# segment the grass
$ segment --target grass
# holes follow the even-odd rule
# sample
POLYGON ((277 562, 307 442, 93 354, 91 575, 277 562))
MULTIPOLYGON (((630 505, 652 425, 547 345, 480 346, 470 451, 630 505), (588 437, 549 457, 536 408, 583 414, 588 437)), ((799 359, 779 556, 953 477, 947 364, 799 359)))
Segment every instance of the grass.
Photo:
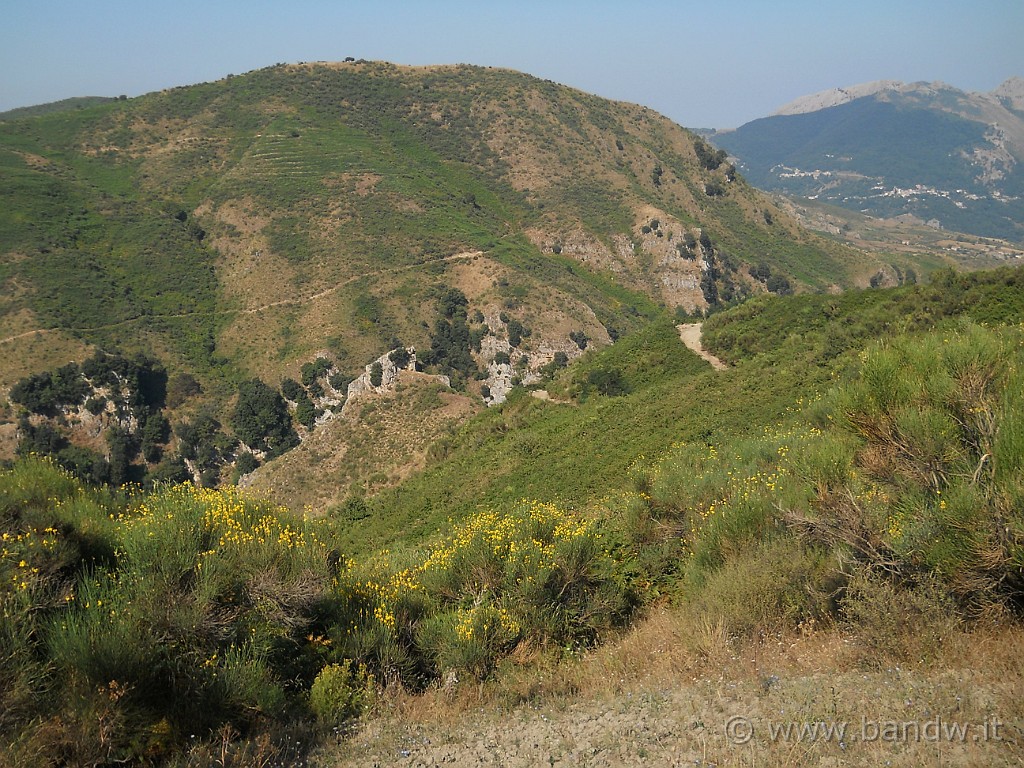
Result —
MULTIPOLYGON (((662 320, 562 372, 565 388, 592 381, 591 372, 616 367, 625 395, 580 391, 575 404, 542 403, 524 395, 476 417, 435 467, 376 497, 346 504, 336 517, 312 521, 234 491, 171 487, 149 493, 88 491, 46 462, 27 458, 0 477, 4 548, 0 563, 8 707, 11 758, 92 760, 97 755, 199 756, 228 727, 235 750, 248 750, 280 728, 303 729, 319 717, 313 739, 367 707, 420 706, 486 695, 512 703, 591 689, 598 665, 620 665, 612 697, 625 690, 631 644, 685 642, 666 657, 673 672, 713 686, 728 679, 762 692, 746 714, 763 728, 781 705, 796 719, 852 720, 866 711, 841 685, 852 669, 880 675, 896 666, 926 671, 978 637, 1015 638, 1019 598, 1020 329, 971 324, 894 337, 831 360, 813 345, 786 375, 772 352, 755 354, 718 373, 683 348, 670 321, 662 320), (831 667, 841 688, 823 698, 819 679, 784 687, 789 648, 834 647, 843 636, 853 643, 831 667), (669 600, 673 614, 650 636, 621 634, 646 608, 655 611, 669 600), (514 466, 504 475, 464 461, 490 455, 514 466), (690 417, 697 393, 716 407, 706 422, 690 417), (819 388, 824 396, 809 403, 791 399, 819 388), (411 700, 411 691, 448 690, 411 700), (695 671, 723 669, 717 681, 695 671), (906 623, 893 624, 895 604, 906 623), (199 745, 184 737, 199 729, 199 745)), ((785 743, 771 742, 764 758, 795 759, 785 743)), ((704 725, 709 746, 728 750, 717 727, 704 725)), ((999 717, 1019 717, 1019 706, 1002 696, 999 717)), ((883 744, 899 760, 919 754, 883 744)), ((929 711, 940 701, 917 694, 929 711)))
MULTIPOLYGON (((660 119, 634 123, 637 111, 515 73, 467 67, 412 70, 362 62, 348 67, 273 67, 222 81, 0 123, 0 165, 5 169, 0 218, 1 281, 25 287, 9 311, 30 310, 43 326, 67 329, 87 343, 163 355, 200 378, 218 397, 259 367, 281 376, 303 350, 287 345, 276 361, 265 362, 254 349, 232 346, 227 315, 235 287, 222 282, 239 256, 269 250, 285 258, 295 274, 287 290, 298 299, 364 273, 384 292, 389 287, 388 269, 417 266, 464 250, 483 250, 519 274, 534 293, 549 283, 594 312, 605 326, 624 334, 657 314, 657 300, 566 259, 544 257, 525 241, 526 228, 579 225, 600 243, 632 230, 637 206, 654 202, 688 223, 708 227, 728 244, 750 241, 763 227, 744 213, 754 192, 744 188, 698 212, 665 198, 633 166, 648 149, 673 154, 672 166, 681 177, 691 172, 687 135, 660 119), (509 140, 523 147, 545 141, 558 160, 544 171, 567 182, 526 192, 517 186, 513 172, 535 173, 532 167, 515 168, 494 149, 509 140), (265 222, 255 234, 234 227, 231 205, 265 222), (627 137, 626 164, 614 146, 615 137, 627 137), (571 180, 586 177, 613 180, 588 186, 571 180), (199 216, 180 223, 174 216, 199 210, 199 216), (204 241, 195 237, 196 226, 211 233, 204 241)), ((338 338, 338 346, 362 349, 369 340, 337 315, 325 320, 309 307, 297 319, 323 323, 322 336, 338 338)), ((416 337, 417 325, 386 303, 383 322, 399 337, 416 337)), ((262 273, 258 258, 246 281, 277 281, 281 275, 262 273)), ((765 232, 773 255, 790 246, 765 232)))

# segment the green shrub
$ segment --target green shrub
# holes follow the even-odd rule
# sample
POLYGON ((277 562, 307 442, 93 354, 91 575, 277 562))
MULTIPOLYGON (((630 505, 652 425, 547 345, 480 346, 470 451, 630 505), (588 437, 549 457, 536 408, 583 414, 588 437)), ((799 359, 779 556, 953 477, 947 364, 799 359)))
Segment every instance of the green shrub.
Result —
POLYGON ((371 386, 378 387, 382 384, 383 368, 381 362, 376 362, 371 365, 369 379, 371 386))
POLYGON ((310 689, 309 696, 310 708, 322 724, 333 727, 341 725, 350 720, 356 718, 372 707, 375 697, 375 684, 373 675, 369 673, 364 665, 357 665, 350 660, 339 664, 329 664, 322 669, 315 679, 310 689))
POLYGON ((686 596, 687 611, 706 620, 720 622, 728 634, 754 638, 761 634, 794 629, 803 621, 828 619, 832 608, 830 600, 832 563, 828 553, 816 551, 789 537, 762 542, 752 542, 748 547, 735 551, 717 568, 704 575, 700 588, 686 596))
POLYGON ((841 601, 842 614, 855 634, 856 641, 860 647, 861 662, 870 667, 885 667, 894 662, 926 663, 935 659, 962 623, 958 607, 943 588, 930 578, 913 585, 899 584, 869 569, 863 569, 855 574, 841 601))

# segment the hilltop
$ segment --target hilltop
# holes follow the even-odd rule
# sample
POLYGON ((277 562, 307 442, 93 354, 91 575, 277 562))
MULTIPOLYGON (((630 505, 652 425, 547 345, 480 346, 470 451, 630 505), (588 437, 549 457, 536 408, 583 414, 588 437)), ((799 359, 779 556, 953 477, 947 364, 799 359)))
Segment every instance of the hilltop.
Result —
MULTIPOLYGON (((771 199, 754 189, 706 142, 644 107, 606 100, 513 71, 467 66, 409 67, 355 61, 332 64, 279 65, 214 82, 97 104, 76 102, 12 116, 0 123, 0 281, 5 288, 0 305, 1 386, 102 353, 145 356, 168 372, 167 419, 209 432, 213 453, 171 436, 167 458, 177 445, 196 479, 227 482, 239 455, 229 440, 231 410, 241 384, 256 377, 274 389, 287 385, 300 439, 334 417, 355 379, 366 393, 373 365, 398 349, 418 350, 418 366, 443 376, 478 404, 498 404, 517 384, 536 382, 551 368, 639 329, 661 314, 699 315, 768 291, 823 290, 866 284, 881 271, 893 283, 911 266, 926 273, 915 256, 873 257, 807 232, 771 199), (463 297, 464 319, 444 318, 439 308, 451 289, 463 297), (322 374, 303 381, 302 394, 290 386, 315 362, 322 374)), ((70 418, 72 445, 110 454, 91 429, 83 400, 70 418)), ((9 410, 0 443, 9 457, 17 428, 9 410)), ((107 397, 94 386, 94 408, 107 397)))

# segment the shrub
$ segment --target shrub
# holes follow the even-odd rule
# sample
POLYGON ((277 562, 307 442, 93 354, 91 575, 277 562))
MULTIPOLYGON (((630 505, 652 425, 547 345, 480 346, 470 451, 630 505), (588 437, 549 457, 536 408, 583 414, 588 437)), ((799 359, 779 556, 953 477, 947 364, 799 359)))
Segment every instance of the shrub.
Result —
POLYGON ((317 410, 310 398, 303 393, 296 405, 295 416, 297 421, 308 429, 314 429, 317 414, 317 410))
POLYGON ((926 663, 935 659, 962 623, 956 604, 937 582, 929 577, 914 585, 901 585, 867 568, 857 572, 846 589, 841 604, 842 615, 853 630, 860 649, 860 662, 869 667, 885 667, 894 662, 926 663))
POLYGON ((201 392, 201 388, 198 382, 194 377, 187 373, 180 372, 171 376, 167 385, 166 405, 170 408, 178 408, 188 400, 201 392))
POLYGON ((508 321, 507 327, 508 331, 508 338, 509 344, 513 347, 518 347, 522 341, 523 337, 530 335, 529 331, 523 326, 521 322, 514 318, 508 321))
POLYGON ((411 360, 411 355, 405 347, 399 347, 391 352, 389 355, 389 359, 395 366, 399 370, 403 370, 408 367, 411 360))
POLYGON ((277 455, 286 451, 298 444, 298 438, 291 424, 291 419, 283 399, 279 393, 273 390, 258 378, 244 382, 239 385, 238 399, 231 417, 231 424, 239 438, 251 447, 277 455))
POLYGON ((348 386, 352 378, 340 372, 336 372, 328 378, 328 382, 332 388, 343 395, 347 393, 348 386))
POLYGON ((310 708, 322 724, 333 727, 339 726, 352 719, 357 718, 372 706, 375 696, 375 688, 373 675, 369 673, 364 665, 357 665, 349 659, 339 664, 329 664, 320 671, 310 689, 309 696, 310 708))
POLYGON ((597 368, 590 371, 587 378, 588 384, 592 386, 601 394, 607 396, 620 396, 628 394, 629 387, 621 372, 615 368, 597 368))
POLYGON ((760 634, 794 629, 801 621, 824 619, 830 614, 829 575, 833 564, 827 553, 808 548, 792 538, 779 538, 764 542, 757 542, 730 555, 721 566, 704 575, 700 588, 691 591, 687 603, 687 612, 722 625, 727 634, 755 638, 760 634))
POLYGON ((1019 331, 995 331, 967 324, 958 331, 900 338, 873 347, 865 354, 859 378, 834 393, 828 416, 859 441, 855 464, 865 478, 851 485, 851 495, 822 506, 819 519, 801 523, 812 533, 852 551, 856 557, 912 584, 920 573, 927 573, 965 605, 975 610, 1020 600, 1024 587, 1019 565, 1024 559, 1019 533, 1024 527, 1020 508, 1021 424, 1024 402, 1020 370, 1024 370, 1019 331))
POLYGON ((382 385, 383 369, 382 364, 378 361, 371 364, 369 379, 371 386, 378 387, 382 385))
POLYGON ((286 378, 282 380, 280 389, 282 394, 285 398, 294 402, 297 402, 302 393, 302 387, 298 382, 291 378, 286 378))
POLYGON ((259 461, 252 453, 243 451, 239 455, 235 463, 236 472, 240 475, 249 474, 259 467, 259 461))

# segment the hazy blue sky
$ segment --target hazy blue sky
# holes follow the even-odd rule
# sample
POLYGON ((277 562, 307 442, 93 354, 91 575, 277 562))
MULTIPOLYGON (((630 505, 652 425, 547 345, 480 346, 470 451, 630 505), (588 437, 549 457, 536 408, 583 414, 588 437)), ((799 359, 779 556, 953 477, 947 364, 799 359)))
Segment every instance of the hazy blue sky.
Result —
POLYGON ((700 3, 683 0, 502 2, 446 0, 293 0, 289 2, 242 0, 5 0, 0 28, 0 110, 83 95, 137 95, 167 87, 217 79, 279 62, 338 60, 348 56, 410 64, 467 63, 513 68, 611 98, 646 104, 688 127, 732 127, 767 114, 791 99, 827 88, 881 79, 941 80, 967 90, 990 90, 1012 75, 1024 76, 1024 0, 775 0, 708 0, 700 3))

